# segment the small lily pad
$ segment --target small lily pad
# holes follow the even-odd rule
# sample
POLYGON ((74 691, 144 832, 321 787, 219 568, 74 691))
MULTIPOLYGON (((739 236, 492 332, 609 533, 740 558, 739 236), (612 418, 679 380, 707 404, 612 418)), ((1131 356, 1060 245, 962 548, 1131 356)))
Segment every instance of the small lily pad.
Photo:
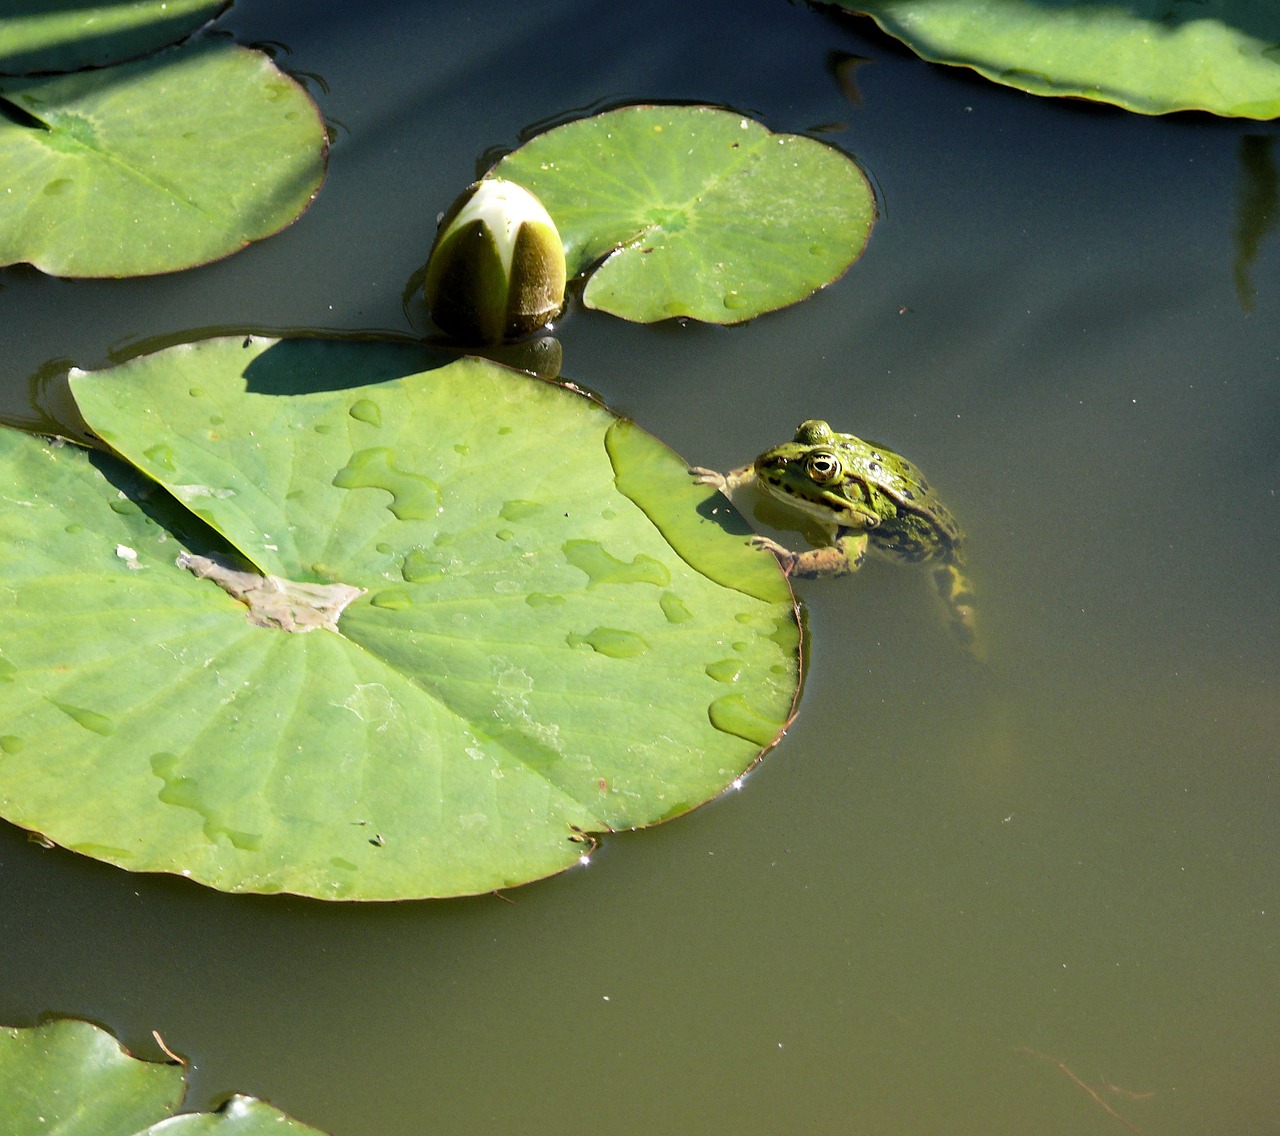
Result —
POLYGON ((66 0, 11 0, 5 10, 3 35, 0 39, 0 73, 65 72, 117 63, 177 42, 227 9, 231 0, 131 0, 127 2, 66 4, 66 0))
POLYGON ((684 813, 730 786, 779 736, 792 714, 799 683, 799 630, 793 598, 775 563, 708 512, 720 499, 688 476, 685 462, 641 430, 578 391, 469 358, 442 366, 424 349, 400 345, 228 338, 175 347, 100 373, 72 373, 72 392, 85 419, 119 459, 0 430, 0 659, 0 815, 73 849, 131 869, 177 872, 228 891, 292 891, 327 898, 384 899, 473 893, 523 882, 569 867, 590 848, 590 834, 643 826, 684 813))
POLYGON ((535 193, 552 216, 564 242, 570 276, 596 265, 583 294, 585 304, 640 323, 685 316, 713 323, 734 324, 799 301, 841 276, 864 250, 875 216, 874 195, 864 173, 850 158, 831 147, 802 136, 775 133, 744 115, 709 106, 631 106, 572 122, 537 136, 499 162, 489 175, 518 182, 535 193))
POLYGON ((1183 110, 1202 110, 1224 116, 1269 119, 1280 116, 1280 7, 1264 0, 1133 0, 1118 5, 1070 0, 832 0, 839 5, 871 16, 881 28, 930 61, 970 67, 993 81, 1039 95, 1072 96, 1110 103, 1145 115, 1183 110))
POLYGON ((214 1113, 178 1113, 186 1091, 185 1069, 178 1065, 140 1060, 128 1054, 110 1034, 86 1021, 56 1020, 31 1028, 0 1028, 0 1129, 8 1136, 155 1136, 196 1136, 320 1136, 319 1131, 293 1119, 261 1100, 236 1094, 214 1113))
POLYGON ((25 261, 53 275, 99 277, 171 272, 225 256, 286 226, 305 210, 318 191, 326 170, 327 138, 318 110, 304 90, 261 53, 221 39, 205 38, 112 67, 53 77, 0 79, 0 103, 16 110, 0 117, 0 239, 0 265, 25 261))

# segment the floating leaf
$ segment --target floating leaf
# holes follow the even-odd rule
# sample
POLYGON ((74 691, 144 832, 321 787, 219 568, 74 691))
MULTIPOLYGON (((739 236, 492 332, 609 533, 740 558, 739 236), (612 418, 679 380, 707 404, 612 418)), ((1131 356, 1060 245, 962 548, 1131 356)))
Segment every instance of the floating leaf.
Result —
POLYGON ((48 273, 64 276, 123 276, 174 271, 222 257, 291 223, 313 199, 325 175, 326 134, 316 107, 300 86, 277 69, 266 55, 220 39, 204 39, 113 67, 48 78, 0 79, 0 110, 6 102, 18 111, 0 118, 0 236, 0 265, 26 261, 48 273))
POLYGON ((775 133, 742 115, 707 106, 634 106, 574 121, 536 137, 498 163, 489 175, 513 180, 535 192, 552 216, 564 242, 571 276, 606 258, 588 279, 584 303, 640 323, 684 315, 714 323, 735 323, 796 302, 841 276, 864 250, 875 216, 874 196, 866 177, 853 161, 832 148, 805 137, 775 133))
POLYGON ((1130 0, 1122 4, 1081 3, 1077 0, 829 0, 868 16, 927 60, 971 67, 987 78, 1038 95, 1073 96, 1110 103, 1147 115, 1195 108, 1226 116, 1268 119, 1280 116, 1280 6, 1257 0, 1130 0))
POLYGON ((127 3, 87 2, 70 5, 64 0, 11 0, 4 15, 3 37, 0 41, 0 73, 62 72, 108 65, 167 46, 190 34, 229 6, 230 0, 133 0, 127 3))
POLYGON ((0 1131, 9 1136, 161 1136, 207 1134, 222 1136, 319 1136, 319 1131, 294 1120, 263 1101, 244 1096, 233 1096, 216 1113, 176 1113, 185 1095, 185 1070, 177 1065, 140 1060, 128 1054, 109 1033, 85 1021, 57 1020, 32 1028, 0 1028, 0 1131))
POLYGON ((728 787, 778 736, 791 714, 798 683, 798 629, 792 597, 775 564, 709 515, 720 499, 692 482, 678 456, 583 394, 475 359, 437 367, 424 349, 391 345, 233 338, 175 347, 99 374, 73 373, 73 394, 88 423, 132 465, 5 431, 0 433, 0 493, 0 814, 65 846, 132 869, 180 872, 225 890, 291 891, 329 898, 394 898, 478 892, 530 880, 566 868, 585 852, 582 834, 643 826, 683 813, 728 787))

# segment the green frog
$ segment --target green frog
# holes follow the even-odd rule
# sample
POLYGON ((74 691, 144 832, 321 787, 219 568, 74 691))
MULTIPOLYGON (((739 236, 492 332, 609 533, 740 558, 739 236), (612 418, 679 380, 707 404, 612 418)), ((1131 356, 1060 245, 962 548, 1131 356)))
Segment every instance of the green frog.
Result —
POLYGON ((951 625, 961 640, 972 649, 975 644, 974 594, 963 569, 961 529, 917 466, 892 450, 849 434, 835 433, 825 421, 811 420, 800 424, 793 440, 763 452, 752 464, 723 475, 697 466, 691 470, 700 483, 714 486, 731 499, 739 490, 752 486, 812 519, 826 539, 824 545, 798 553, 760 534, 751 543, 776 555, 786 574, 806 577, 849 574, 861 567, 869 546, 904 563, 927 565, 950 614, 951 625))

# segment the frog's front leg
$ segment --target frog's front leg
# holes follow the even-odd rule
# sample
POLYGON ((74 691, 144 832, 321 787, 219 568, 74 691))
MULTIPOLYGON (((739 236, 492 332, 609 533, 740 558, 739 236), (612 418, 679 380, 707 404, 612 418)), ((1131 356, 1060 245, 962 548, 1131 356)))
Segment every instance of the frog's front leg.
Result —
POLYGON ((830 545, 799 552, 789 549, 770 538, 757 535, 751 540, 752 546, 771 552, 778 558, 785 575, 809 578, 823 576, 840 576, 850 574, 861 566, 866 556, 868 537, 864 530, 841 529, 830 545))
POLYGON ((756 483, 753 465, 747 465, 723 474, 705 467, 690 467, 689 472, 694 475, 696 483, 713 487, 732 501, 735 493, 756 483))

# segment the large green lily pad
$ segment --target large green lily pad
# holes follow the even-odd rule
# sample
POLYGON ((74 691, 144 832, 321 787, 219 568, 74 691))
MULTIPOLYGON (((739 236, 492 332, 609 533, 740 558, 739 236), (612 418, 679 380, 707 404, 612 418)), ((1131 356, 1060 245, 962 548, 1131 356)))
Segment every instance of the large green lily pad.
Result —
POLYGON ((424 349, 386 344, 232 338, 178 346, 101 373, 72 373, 72 392, 86 420, 124 459, 104 458, 7 430, 0 441, 0 814, 67 847, 132 869, 174 871, 226 890, 297 892, 327 898, 382 899, 474 893, 539 878, 576 862, 587 834, 643 826, 683 813, 727 788, 782 732, 798 690, 798 627, 792 595, 773 561, 711 515, 719 499, 693 482, 677 455, 580 392, 473 359, 437 366, 424 349))
POLYGON ((328 140, 318 110, 304 90, 259 52, 210 37, 113 67, 46 78, 0 78, 0 99, 20 111, 0 119, 0 264, 28 262, 47 273, 64 276, 123 276, 169 272, 223 257, 290 224, 309 204, 323 181, 328 140))
POLYGON ((1073 0, 829 0, 870 16, 888 33, 900 39, 926 60, 970 67, 991 80, 1039 95, 1073 96, 1111 103, 1146 115, 1199 108, 1219 115, 1264 119, 1280 116, 1280 7, 1269 0, 1128 0, 1124 4, 1073 0))
POLYGON ((177 1113, 186 1091, 185 1070, 181 1066, 140 1060, 130 1055, 105 1031, 85 1021, 57 1020, 32 1028, 0 1028, 0 1130, 7 1136, 145 1136, 269 1136, 320 1136, 317 1130, 296 1121, 265 1102, 245 1096, 233 1096, 216 1113, 177 1113))
POLYGON ((536 193, 551 214, 564 242, 570 276, 578 274, 604 258, 588 280, 583 296, 585 304, 640 323, 685 316, 713 323, 736 323, 796 302, 841 276, 864 250, 875 216, 874 195, 864 174, 851 159, 828 146, 802 136, 775 133, 743 115, 708 106, 632 106, 572 122, 541 134, 501 160, 489 175, 514 180, 536 193))
POLYGON ((0 38, 0 73, 64 72, 116 63, 174 43, 203 25, 229 6, 230 0, 117 0, 113 3, 88 0, 69 5, 66 0, 10 0, 5 4, 3 34, 0 38))

